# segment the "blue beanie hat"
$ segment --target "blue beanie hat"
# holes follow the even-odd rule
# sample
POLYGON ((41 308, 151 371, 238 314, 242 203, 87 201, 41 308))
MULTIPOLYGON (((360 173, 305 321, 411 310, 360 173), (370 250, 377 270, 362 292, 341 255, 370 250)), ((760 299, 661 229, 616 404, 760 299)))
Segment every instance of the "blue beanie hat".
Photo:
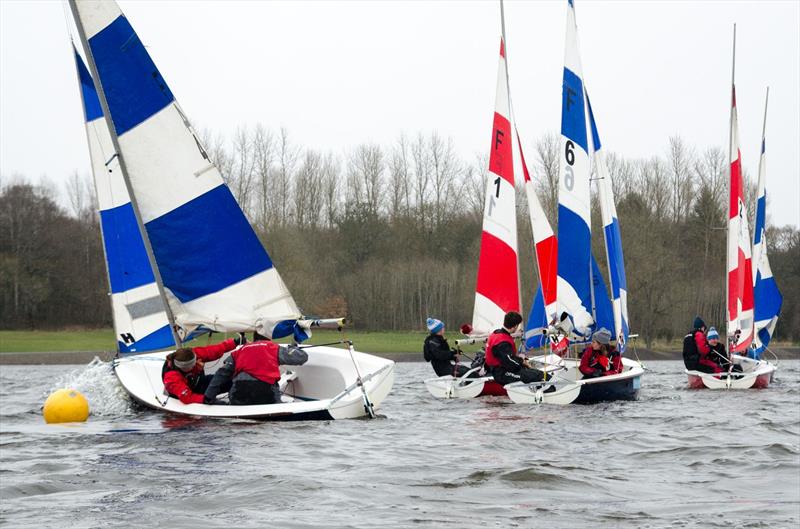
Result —
POLYGON ((703 327, 705 327, 705 322, 698 316, 696 316, 693 323, 693 328, 695 329, 699 329, 703 327))
POLYGON ((428 330, 432 333, 436 333, 440 331, 440 330, 444 328, 444 323, 437 319, 428 317, 426 323, 428 330))
POLYGON ((711 340, 712 339, 716 339, 718 340, 720 336, 717 330, 713 327, 714 326, 710 327, 707 333, 707 339, 711 340))

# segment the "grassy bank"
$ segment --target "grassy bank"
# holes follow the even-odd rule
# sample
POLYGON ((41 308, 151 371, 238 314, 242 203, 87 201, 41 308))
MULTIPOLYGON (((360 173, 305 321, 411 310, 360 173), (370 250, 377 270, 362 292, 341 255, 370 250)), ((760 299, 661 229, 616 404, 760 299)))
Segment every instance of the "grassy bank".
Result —
MULTIPOLYGON (((89 329, 88 330, 32 331, 0 331, 0 353, 19 352, 52 352, 71 351, 98 352, 115 350, 115 341, 113 329, 89 329)), ((397 331, 373 332, 346 330, 344 336, 352 340, 359 351, 382 354, 393 353, 418 353, 421 359, 422 346, 426 333, 415 331, 397 331)), ((651 351, 657 353, 674 354, 682 349, 682 341, 654 341, 651 351)), ((308 343, 319 344, 337 341, 343 337, 336 331, 316 330, 308 343)), ((216 334, 211 337, 203 336, 193 342, 192 345, 205 345, 223 340, 226 335, 216 334)), ((770 346, 776 349, 789 347, 794 349, 798 345, 785 342, 776 342, 770 346)), ((638 340, 635 348, 647 355, 644 341, 638 340)), ((449 332, 447 336, 451 343, 461 335, 449 332)), ((470 346, 463 349, 469 354, 480 347, 470 346)), ((278 341, 285 342, 290 340, 284 339, 278 341)))
MULTIPOLYGON (((19 352, 39 352, 84 351, 97 352, 115 350, 115 337, 112 329, 93 329, 91 330, 31 331, 0 331, 0 353, 19 352)), ((367 332, 347 330, 344 335, 353 341, 357 350, 375 353, 421 353, 422 343, 426 335, 424 332, 399 331, 393 332, 367 332)), ((317 329, 308 343, 325 343, 341 340, 340 332, 317 329)), ((215 343, 224 339, 225 335, 219 334, 210 338, 203 336, 191 343, 195 345, 204 345, 208 343, 215 343)), ((284 342, 289 340, 279 340, 284 342)))

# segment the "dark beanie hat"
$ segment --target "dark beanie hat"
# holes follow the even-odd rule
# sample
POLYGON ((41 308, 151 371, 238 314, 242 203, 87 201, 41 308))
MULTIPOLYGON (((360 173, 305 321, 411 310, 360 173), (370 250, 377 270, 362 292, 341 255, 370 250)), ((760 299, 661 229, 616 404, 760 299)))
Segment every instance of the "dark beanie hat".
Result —
POLYGON ((698 316, 696 316, 693 323, 693 328, 695 329, 699 329, 705 327, 705 322, 698 316))

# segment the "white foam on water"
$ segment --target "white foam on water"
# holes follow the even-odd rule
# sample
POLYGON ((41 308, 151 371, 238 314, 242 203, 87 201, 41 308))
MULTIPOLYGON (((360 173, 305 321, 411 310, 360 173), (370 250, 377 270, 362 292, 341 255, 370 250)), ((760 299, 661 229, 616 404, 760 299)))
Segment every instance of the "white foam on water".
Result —
POLYGON ((91 416, 118 417, 132 413, 131 403, 124 389, 114 375, 111 362, 105 362, 96 357, 88 365, 68 372, 56 380, 47 395, 60 388, 68 388, 76 390, 83 394, 89 402, 91 416))

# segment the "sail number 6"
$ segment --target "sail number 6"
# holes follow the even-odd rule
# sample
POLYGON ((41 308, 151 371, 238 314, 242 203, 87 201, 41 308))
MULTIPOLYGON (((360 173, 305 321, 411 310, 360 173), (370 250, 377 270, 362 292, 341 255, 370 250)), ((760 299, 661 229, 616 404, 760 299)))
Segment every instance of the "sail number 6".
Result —
POLYGON ((567 140, 565 147, 565 157, 567 164, 565 172, 565 185, 567 189, 571 191, 574 186, 574 173, 572 167, 575 161, 574 145, 571 140, 567 140))

